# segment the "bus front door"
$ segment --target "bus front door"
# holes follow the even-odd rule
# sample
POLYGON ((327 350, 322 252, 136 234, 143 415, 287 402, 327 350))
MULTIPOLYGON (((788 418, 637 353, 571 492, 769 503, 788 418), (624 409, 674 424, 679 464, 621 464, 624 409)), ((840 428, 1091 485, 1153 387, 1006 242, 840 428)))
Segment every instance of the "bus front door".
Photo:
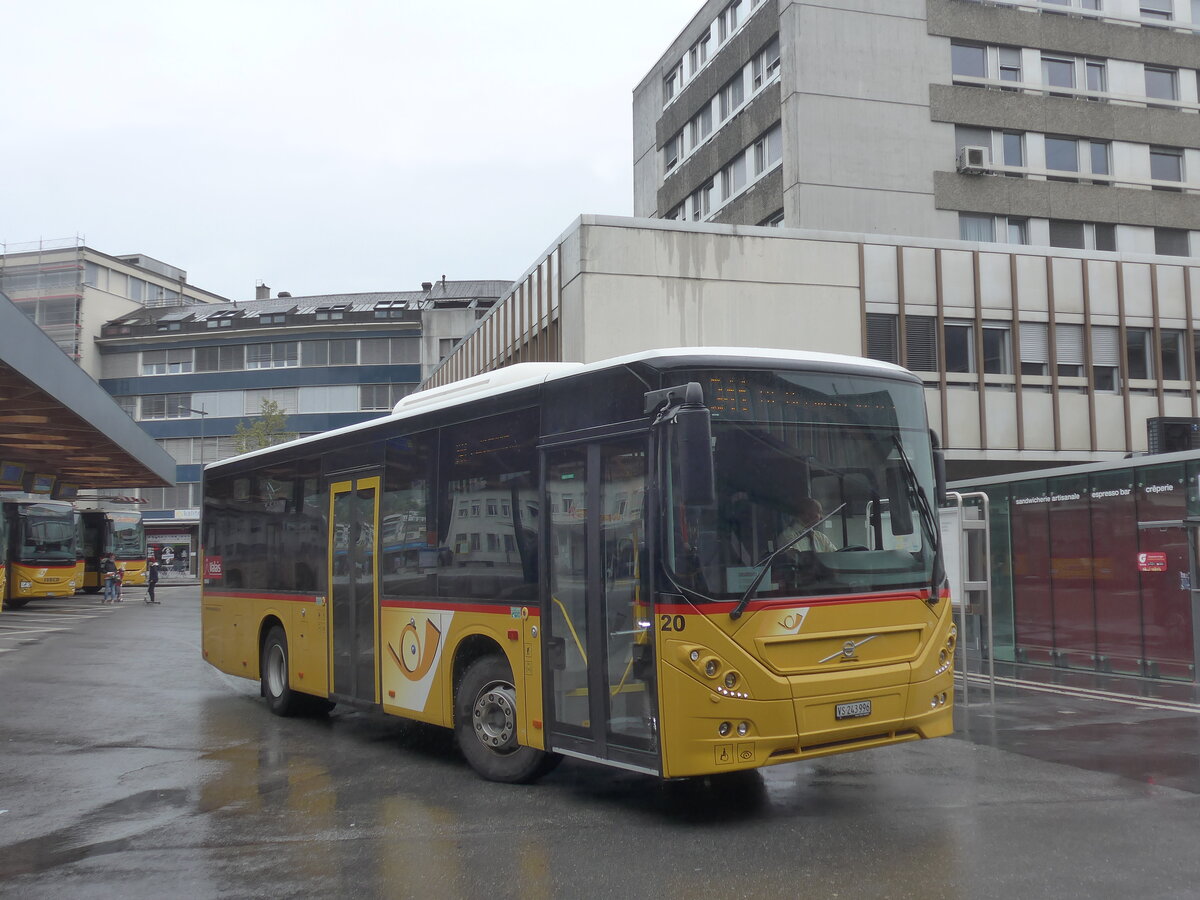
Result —
POLYGON ((343 697, 379 703, 377 656, 376 652, 379 616, 376 538, 378 531, 380 478, 376 476, 336 482, 330 485, 329 548, 330 659, 332 693, 343 697))
POLYGON ((647 450, 645 437, 591 443, 547 451, 545 463, 545 506, 548 525, 546 638, 543 642, 550 744, 554 751, 611 761, 642 771, 660 773, 652 621, 646 587, 644 499, 647 471, 647 450))

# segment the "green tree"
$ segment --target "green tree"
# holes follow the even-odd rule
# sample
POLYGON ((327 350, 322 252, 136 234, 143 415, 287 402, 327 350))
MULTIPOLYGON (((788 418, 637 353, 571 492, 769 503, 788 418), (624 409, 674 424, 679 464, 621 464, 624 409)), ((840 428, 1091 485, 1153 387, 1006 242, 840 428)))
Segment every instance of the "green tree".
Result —
POLYGON ((239 423, 233 436, 234 446, 238 453, 249 452, 289 441, 297 437, 295 433, 285 431, 286 423, 286 415, 275 400, 263 399, 261 405, 261 413, 259 417, 252 419, 249 425, 239 423))

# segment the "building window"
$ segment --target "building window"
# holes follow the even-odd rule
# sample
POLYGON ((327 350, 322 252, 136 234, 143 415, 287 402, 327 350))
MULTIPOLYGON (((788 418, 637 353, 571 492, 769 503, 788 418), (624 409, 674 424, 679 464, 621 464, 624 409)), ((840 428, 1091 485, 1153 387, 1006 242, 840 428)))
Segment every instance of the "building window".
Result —
MULTIPOLYGON (((1024 134, 1019 132, 1004 132, 1002 136, 1003 157, 1003 166, 1025 167, 1024 134)), ((1023 177, 1022 173, 1004 173, 1012 177, 1023 177)))
POLYGON ((1171 100, 1178 100, 1178 90, 1177 71, 1173 69, 1145 66, 1145 90, 1148 98, 1171 100))
POLYGON ((689 133, 691 144, 693 148, 700 144, 711 134, 713 126, 712 108, 711 103, 704 106, 700 111, 689 123, 689 133))
POLYGON ((1011 327, 1008 323, 984 322, 982 329, 983 352, 984 360, 983 370, 985 374, 993 374, 1004 375, 1011 374, 1011 327))
POLYGON ((761 138, 754 144, 755 170, 755 176, 762 174, 779 162, 782 154, 782 131, 781 124, 776 124, 761 138))
POLYGON ((1049 225, 1050 245, 1054 247, 1108 251, 1116 251, 1116 232, 1115 225, 1103 223, 1089 223, 1051 219, 1049 225))
MULTIPOLYGON (((1106 62, 1088 59, 1085 63, 1086 86, 1088 91, 1101 93, 1105 93, 1107 89, 1106 62)), ((1089 100, 1099 100, 1103 98, 1088 97, 1089 100)))
POLYGON ((1140 5, 1140 14, 1143 18, 1168 21, 1173 20, 1173 0, 1141 0, 1140 5))
POLYGON ((953 42, 951 46, 952 64, 952 75, 970 77, 983 78, 987 77, 987 47, 953 42))
POLYGON ((664 78, 664 105, 672 100, 679 92, 683 85, 683 66, 681 61, 664 78))
MULTIPOLYGON (((1075 139, 1050 137, 1045 138, 1046 167, 1050 170, 1075 172, 1079 172, 1078 143, 1075 139)), ((1050 177, 1049 180, 1060 181, 1076 181, 1079 179, 1072 178, 1050 177)))
POLYGON ((867 357, 899 365, 898 342, 898 316, 893 314, 866 313, 867 339, 867 357))
POLYGON ((137 412, 137 397, 128 396, 114 398, 117 404, 131 419, 136 417, 137 412))
POLYGON ((990 242, 995 241, 995 225, 993 216, 965 213, 960 212, 958 215, 960 239, 969 241, 990 242))
POLYGON ((1126 332, 1126 347, 1128 362, 1129 379, 1150 379, 1155 378, 1152 363, 1152 329, 1140 328, 1128 328, 1126 332))
POLYGON ((1160 334, 1161 349, 1160 360, 1163 381, 1183 381, 1186 377, 1185 366, 1184 331, 1172 329, 1161 329, 1160 334))
POLYGON ((718 16, 717 20, 718 26, 718 41, 723 44, 736 30, 740 21, 740 14, 741 0, 733 0, 718 16))
POLYGON ((152 351, 143 351, 142 356, 142 375, 181 374, 191 373, 193 369, 193 352, 191 348, 185 349, 176 349, 152 351))
POLYGON ((1010 216, 1006 218, 1007 238, 1007 244, 1027 245, 1029 243, 1028 228, 1028 218, 1010 216))
POLYGON ((244 351, 242 346, 196 347, 195 354, 195 372, 232 371, 244 369, 244 351))
MULTIPOLYGON (((1042 56, 1042 65, 1043 81, 1046 86, 1074 89, 1076 85, 1075 71, 1077 62, 1072 58, 1042 56)), ((1072 94, 1057 93, 1051 92, 1051 96, 1068 97, 1072 94)))
POLYGON ((694 76, 706 63, 708 59, 709 45, 711 38, 711 32, 707 33, 691 47, 688 54, 690 74, 694 76))
POLYGON ((373 308, 374 318, 378 319, 397 318, 403 318, 407 307, 407 301, 401 300, 378 301, 373 308))
POLYGON ((974 355, 973 325, 971 323, 946 321, 944 325, 943 336, 945 351, 945 371, 949 373, 969 373, 975 371, 974 355))
POLYGON ((915 371, 938 372, 937 321, 934 316, 918 316, 914 315, 905 317, 905 333, 906 367, 915 371))
POLYGON ((287 367, 299 366, 299 345, 297 341, 264 344, 253 344, 247 345, 245 350, 246 356, 245 367, 249 369, 287 367))
POLYGON ((760 226, 769 227, 782 227, 784 223, 784 209, 779 209, 759 223, 760 226))
POLYGON ((1020 370, 1022 375, 1033 376, 1044 376, 1048 374, 1048 337, 1047 324, 1042 322, 1021 322, 1020 327, 1020 370))
POLYGON ((691 212, 691 219, 694 221, 699 221, 705 218, 709 215, 711 207, 711 197, 714 186, 712 180, 704 185, 693 193, 690 198, 691 212))
POLYGON ((179 394, 146 395, 141 398, 141 419, 168 419, 191 418, 191 393, 179 394))
POLYGON ((328 307, 318 307, 313 314, 316 321, 327 321, 342 320, 344 317, 344 312, 349 307, 343 306, 332 306, 328 307))
POLYGON ((1078 324, 1058 324, 1055 329, 1056 363, 1058 377, 1082 377, 1084 373, 1084 357, 1083 326, 1078 324))
MULTIPOLYGON (((1183 150, 1176 148, 1151 146, 1149 150, 1150 154, 1150 166, 1151 178, 1158 181, 1183 182, 1183 150)), ((1155 185, 1154 190, 1179 190, 1177 189, 1155 185)))
POLYGON ((746 184, 746 161, 745 154, 741 153, 722 169, 721 175, 722 189, 722 196, 724 200, 728 200, 742 190, 746 184))
POLYGON ((670 171, 675 168, 683 154, 683 133, 681 131, 669 139, 663 150, 665 171, 670 171))
POLYGON ((1154 227, 1155 253, 1160 255, 1181 256, 1190 256, 1189 239, 1189 231, 1182 229, 1154 227))
POLYGON ((1120 350, 1119 329, 1112 326, 1093 326, 1090 331, 1092 350, 1093 380, 1097 391, 1111 392, 1120 390, 1120 350))
POLYGON ((287 317, 286 313, 275 313, 273 314, 261 314, 259 317, 259 325, 280 324, 286 324, 287 317))
POLYGON ((718 107, 719 117, 722 122, 729 118, 742 104, 744 99, 744 75, 740 72, 720 89, 718 97, 718 107))
MULTIPOLYGON (((1018 48, 1000 47, 998 51, 999 73, 1001 81, 1022 82, 1021 53, 1018 48)), ((1014 88, 1005 88, 1005 90, 1017 90, 1014 88)))
POLYGON ((246 389, 243 398, 243 414, 247 416, 261 416, 263 401, 270 401, 278 405, 281 412, 291 415, 298 413, 298 390, 293 388, 246 389))
POLYGON ((752 91, 757 92, 778 73, 780 66, 780 48, 777 34, 754 58, 752 62, 752 91))
POLYGON ((413 392, 417 384, 367 384, 360 386, 360 409, 364 411, 377 410, 391 411, 399 400, 413 392))
MULTIPOLYGON (((1093 141, 1088 141, 1088 156, 1090 164, 1090 172, 1094 175, 1110 175, 1110 158, 1111 148, 1109 142, 1093 141)), ((1112 183, 1105 180, 1096 180, 1091 183, 1103 185, 1112 183)))

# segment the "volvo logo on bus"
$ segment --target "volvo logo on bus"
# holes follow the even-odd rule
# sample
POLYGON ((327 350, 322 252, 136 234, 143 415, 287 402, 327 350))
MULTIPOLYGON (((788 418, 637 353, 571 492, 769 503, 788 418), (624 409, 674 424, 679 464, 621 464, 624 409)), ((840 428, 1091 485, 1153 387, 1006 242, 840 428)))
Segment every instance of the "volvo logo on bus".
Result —
POLYGON ((842 649, 820 660, 819 663, 824 663, 829 662, 840 656, 844 660, 853 660, 857 659, 856 654, 857 649, 866 643, 878 637, 878 635, 870 635, 858 641, 848 640, 843 644, 842 649))

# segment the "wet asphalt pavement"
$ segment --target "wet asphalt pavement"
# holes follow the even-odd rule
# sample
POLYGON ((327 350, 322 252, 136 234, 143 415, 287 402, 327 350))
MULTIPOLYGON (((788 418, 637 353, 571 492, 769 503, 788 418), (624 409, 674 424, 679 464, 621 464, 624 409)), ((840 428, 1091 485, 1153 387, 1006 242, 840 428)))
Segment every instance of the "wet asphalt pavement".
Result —
POLYGON ((1190 690, 1143 698, 1108 697, 1076 678, 1068 694, 1048 685, 1002 682, 994 709, 974 683, 970 710, 958 710, 956 737, 783 766, 715 783, 670 783, 568 760, 537 786, 503 786, 480 781, 456 754, 448 731, 338 710, 327 719, 278 719, 266 711, 255 683, 218 673, 199 658, 199 587, 161 588, 162 606, 102 606, 90 597, 38 603, 0 616, 0 896, 24 897, 553 897, 1190 898, 1200 894, 1200 711, 1190 690))

